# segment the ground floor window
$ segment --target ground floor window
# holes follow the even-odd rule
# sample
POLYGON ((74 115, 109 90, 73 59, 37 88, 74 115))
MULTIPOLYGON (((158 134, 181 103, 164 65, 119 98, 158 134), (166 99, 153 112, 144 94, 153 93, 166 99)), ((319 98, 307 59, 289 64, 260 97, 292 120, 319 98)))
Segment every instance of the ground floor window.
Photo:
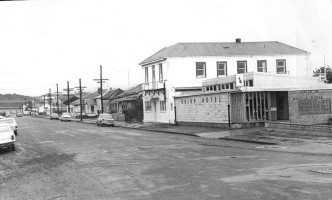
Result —
POLYGON ((94 113, 94 106, 91 106, 91 113, 94 113))
POLYGON ((128 102, 122 102, 121 104, 122 110, 127 110, 128 106, 128 102))
POLYGON ((151 111, 152 110, 151 105, 151 101, 146 101, 145 104, 145 111, 151 111))
POLYGON ((166 111, 166 102, 164 101, 160 101, 160 111, 166 111))

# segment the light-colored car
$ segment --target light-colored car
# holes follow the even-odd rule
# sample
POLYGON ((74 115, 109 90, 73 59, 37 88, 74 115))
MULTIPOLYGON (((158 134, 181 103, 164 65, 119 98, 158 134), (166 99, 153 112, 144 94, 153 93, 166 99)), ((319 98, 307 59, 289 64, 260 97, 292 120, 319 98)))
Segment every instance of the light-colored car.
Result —
POLYGON ((22 117, 24 115, 21 113, 16 113, 16 117, 22 117))
POLYGON ((59 119, 62 121, 72 121, 72 118, 70 114, 68 113, 63 113, 59 119))
POLYGON ((13 132, 14 132, 15 135, 18 135, 18 126, 15 119, 13 118, 2 118, 4 119, 0 119, 0 124, 8 124, 13 132))
POLYGON ((59 115, 56 113, 52 113, 50 116, 50 120, 54 119, 59 120, 59 115))
POLYGON ((15 152, 15 144, 16 138, 13 132, 8 124, 0 124, 0 148, 11 148, 13 152, 14 150, 15 152))
POLYGON ((97 119, 97 125, 100 126, 106 125, 109 126, 113 126, 114 128, 114 120, 111 114, 100 114, 98 118, 97 119))

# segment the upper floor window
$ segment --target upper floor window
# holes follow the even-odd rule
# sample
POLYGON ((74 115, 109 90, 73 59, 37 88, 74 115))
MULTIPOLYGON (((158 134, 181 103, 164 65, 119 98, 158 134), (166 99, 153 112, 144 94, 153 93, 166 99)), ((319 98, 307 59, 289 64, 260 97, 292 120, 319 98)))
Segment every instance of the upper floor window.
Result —
POLYGON ((237 73, 240 74, 248 72, 247 71, 247 61, 237 61, 237 73))
POLYGON ((196 77, 206 77, 206 63, 204 62, 196 62, 196 77))
POLYGON ((280 59, 282 60, 276 60, 277 73, 280 74, 286 74, 286 60, 284 59, 280 59))
POLYGON ((152 65, 152 82, 155 82, 155 67, 156 66, 152 65))
POLYGON ((260 72, 267 72, 267 67, 266 60, 258 60, 257 63, 257 71, 260 72))
POLYGON ((217 74, 218 78, 220 76, 227 76, 227 62, 217 62, 217 74))
POLYGON ((148 83, 149 82, 148 71, 148 67, 146 67, 145 70, 145 83, 148 83))
POLYGON ((162 64, 159 64, 159 81, 162 82, 163 80, 163 68, 162 64))

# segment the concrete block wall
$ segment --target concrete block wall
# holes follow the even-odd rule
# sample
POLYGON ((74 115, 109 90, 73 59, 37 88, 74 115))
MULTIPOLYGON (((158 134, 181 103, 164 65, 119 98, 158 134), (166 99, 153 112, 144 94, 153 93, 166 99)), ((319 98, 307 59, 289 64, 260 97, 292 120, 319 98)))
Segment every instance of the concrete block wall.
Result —
POLYGON ((290 91, 288 96, 289 104, 289 118, 291 123, 310 124, 329 124, 329 118, 332 118, 332 105, 331 101, 332 97, 332 90, 302 90, 300 91, 290 91))
POLYGON ((227 108, 228 102, 228 98, 227 93, 220 93, 216 94, 208 94, 196 95, 184 97, 175 97, 176 115, 176 120, 179 122, 192 122, 215 123, 228 123, 228 112, 227 108))

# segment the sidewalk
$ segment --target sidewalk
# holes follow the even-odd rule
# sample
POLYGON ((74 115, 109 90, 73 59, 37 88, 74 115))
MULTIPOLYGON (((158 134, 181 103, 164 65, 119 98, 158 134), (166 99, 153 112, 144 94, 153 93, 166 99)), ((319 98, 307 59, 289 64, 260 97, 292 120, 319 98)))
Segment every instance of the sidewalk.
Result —
MULTIPOLYGON (((291 133, 267 131, 265 127, 261 127, 245 129, 233 129, 197 126, 184 126, 168 124, 154 124, 132 123, 117 121, 115 123, 116 127, 128 128, 167 133, 187 135, 191 136, 208 138, 209 139, 216 139, 227 140, 250 143, 253 144, 251 149, 262 150, 287 152, 288 153, 295 153, 313 155, 323 155, 328 156, 332 155, 332 137, 323 137, 303 135, 291 133)), ((81 123, 79 119, 75 119, 74 121, 80 123, 96 124, 96 119, 84 119, 81 123)), ((41 116, 42 118, 46 118, 45 116, 41 116)))

